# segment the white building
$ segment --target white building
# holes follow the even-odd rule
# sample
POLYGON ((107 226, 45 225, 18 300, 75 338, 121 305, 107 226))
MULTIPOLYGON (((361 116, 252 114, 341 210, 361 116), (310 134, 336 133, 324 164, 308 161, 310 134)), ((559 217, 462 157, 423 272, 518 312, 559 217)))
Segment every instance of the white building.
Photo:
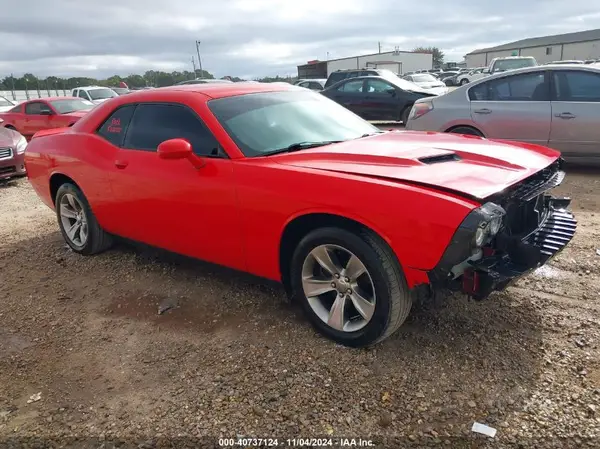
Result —
POLYGON ((327 78, 330 73, 339 70, 371 68, 382 68, 389 69, 401 74, 411 71, 433 68, 433 58, 431 53, 420 53, 404 51, 393 51, 364 55, 362 55, 324 61, 310 61, 306 64, 298 66, 298 78, 327 78))
POLYGON ((467 67, 478 67, 487 66, 494 57, 519 56, 533 56, 539 64, 562 60, 587 60, 600 58, 600 29, 591 30, 550 36, 529 38, 493 47, 475 50, 466 55, 467 67))

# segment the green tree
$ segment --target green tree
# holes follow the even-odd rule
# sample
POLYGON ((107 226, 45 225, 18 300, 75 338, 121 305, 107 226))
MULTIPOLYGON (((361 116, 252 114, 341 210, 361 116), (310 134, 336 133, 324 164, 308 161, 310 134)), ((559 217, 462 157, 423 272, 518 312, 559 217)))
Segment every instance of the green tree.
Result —
POLYGON ((434 67, 441 67, 444 62, 444 53, 437 47, 417 47, 413 49, 413 52, 426 53, 432 54, 433 64, 434 67))

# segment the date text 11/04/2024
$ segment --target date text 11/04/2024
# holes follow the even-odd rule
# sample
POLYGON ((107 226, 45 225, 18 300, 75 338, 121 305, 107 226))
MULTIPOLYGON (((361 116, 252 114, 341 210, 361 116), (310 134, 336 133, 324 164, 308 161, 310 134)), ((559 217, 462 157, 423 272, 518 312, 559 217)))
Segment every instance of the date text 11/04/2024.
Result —
POLYGON ((220 438, 217 444, 221 447, 299 447, 372 447, 376 444, 371 440, 359 438, 269 438, 220 438))

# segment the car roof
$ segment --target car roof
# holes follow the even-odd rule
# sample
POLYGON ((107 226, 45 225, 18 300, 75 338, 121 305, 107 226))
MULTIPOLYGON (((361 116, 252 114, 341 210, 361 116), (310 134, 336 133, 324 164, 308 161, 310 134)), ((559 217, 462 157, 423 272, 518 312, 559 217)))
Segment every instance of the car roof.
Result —
POLYGON ((110 89, 112 88, 101 86, 86 86, 82 87, 78 87, 71 90, 73 90, 77 89, 84 90, 103 89, 110 89))
POLYGON ((68 100, 79 100, 81 99, 77 97, 67 96, 53 96, 55 97, 34 98, 25 101, 20 104, 24 104, 39 101, 47 101, 68 100))
POLYGON ((242 82, 235 83, 212 83, 181 85, 177 85, 146 90, 134 91, 127 96, 127 102, 131 102, 146 97, 152 97, 157 92, 180 92, 199 93, 214 99, 256 93, 286 91, 304 91, 304 89, 284 82, 264 83, 242 82))
POLYGON ((500 78, 507 75, 520 74, 524 73, 541 71, 552 70, 558 71, 571 70, 588 71, 596 73, 600 73, 600 68, 589 65, 581 64, 546 64, 535 66, 510 70, 497 73, 490 76, 479 79, 468 84, 469 87, 493 79, 500 78))

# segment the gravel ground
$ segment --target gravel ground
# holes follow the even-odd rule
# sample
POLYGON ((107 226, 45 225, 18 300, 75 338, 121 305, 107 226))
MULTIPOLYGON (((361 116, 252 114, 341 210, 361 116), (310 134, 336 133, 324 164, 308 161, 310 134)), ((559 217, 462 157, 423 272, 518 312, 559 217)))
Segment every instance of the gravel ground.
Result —
POLYGON ((214 441, 193 439, 201 437, 342 437, 371 439, 382 447, 432 446, 467 447, 597 447, 600 421, 600 172, 571 171, 560 191, 573 197, 580 228, 570 246, 547 267, 481 304, 456 297, 434 307, 418 306, 398 333, 373 349, 357 350, 341 347, 316 335, 297 309, 287 304, 282 289, 225 269, 152 250, 121 245, 104 254, 86 258, 69 251, 60 237, 54 214, 42 204, 24 178, 0 188, 0 447, 8 441, 31 442, 33 437, 67 441, 87 437, 148 442, 144 447, 161 446, 170 438, 208 448, 214 441), (494 440, 470 432, 474 420, 498 429, 494 440), (173 307, 159 316, 158 307, 173 307))

